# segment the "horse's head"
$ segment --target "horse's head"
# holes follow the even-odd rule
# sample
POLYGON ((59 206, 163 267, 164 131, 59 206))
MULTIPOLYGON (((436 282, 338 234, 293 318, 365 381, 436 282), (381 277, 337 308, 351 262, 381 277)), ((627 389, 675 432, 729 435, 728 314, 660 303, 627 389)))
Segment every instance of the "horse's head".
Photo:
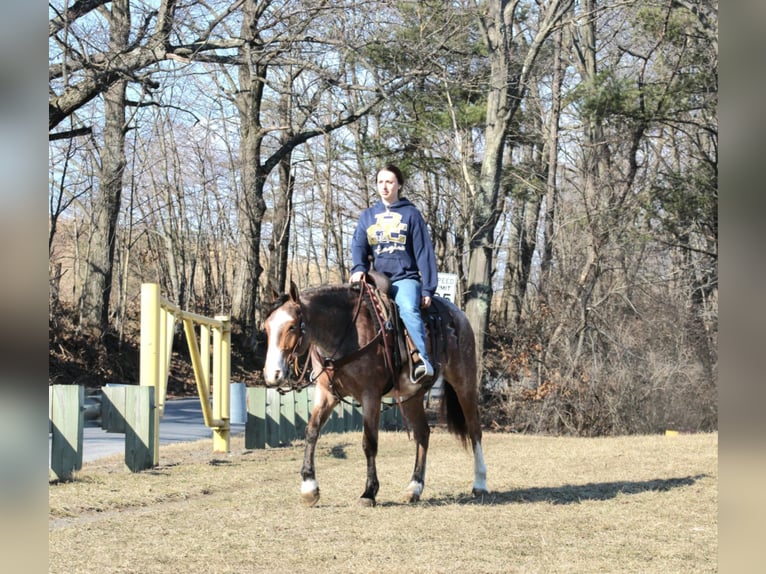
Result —
POLYGON ((305 326, 303 321, 298 291, 296 285, 292 282, 288 293, 280 296, 275 300, 274 306, 263 324, 268 338, 266 359, 264 369, 264 375, 267 386, 277 386, 288 378, 292 362, 307 351, 309 343, 308 339, 305 335, 305 326))

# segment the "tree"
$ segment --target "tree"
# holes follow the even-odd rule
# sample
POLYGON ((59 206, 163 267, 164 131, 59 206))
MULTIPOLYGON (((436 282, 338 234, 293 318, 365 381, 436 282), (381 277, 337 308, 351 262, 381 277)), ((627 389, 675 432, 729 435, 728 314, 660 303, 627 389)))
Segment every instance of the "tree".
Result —
POLYGON ((505 154, 510 128, 526 92, 533 67, 544 44, 554 30, 561 22, 573 4, 573 0, 552 0, 539 4, 539 22, 522 22, 530 26, 527 34, 516 34, 515 30, 524 17, 520 0, 488 0, 482 4, 483 10, 479 17, 490 66, 488 85, 486 123, 483 154, 479 176, 467 181, 471 196, 471 215, 466 313, 477 337, 477 354, 480 359, 484 352, 484 343, 489 323, 492 294, 492 278, 495 227, 500 213, 505 154))
MULTIPOLYGON (((239 48, 238 89, 235 101, 240 114, 242 189, 239 229, 241 266, 235 279, 232 309, 233 315, 240 318, 245 329, 253 336, 261 318, 261 230, 266 207, 264 192, 270 174, 279 166, 286 162, 295 148, 314 138, 335 131, 356 121, 409 81, 408 77, 381 78, 372 70, 367 70, 370 79, 361 85, 354 84, 352 70, 356 67, 364 67, 364 60, 358 56, 376 46, 376 39, 364 37, 364 27, 331 29, 326 20, 344 14, 345 6, 305 3, 245 2, 241 34, 245 43, 239 48), (302 110, 291 118, 295 126, 268 126, 264 98, 267 87, 278 93, 289 90, 299 75, 309 75, 308 88, 299 103, 295 94, 293 111, 302 110), (367 96, 357 103, 346 100, 345 104, 325 117, 313 117, 322 99, 342 95, 346 88, 367 96), (336 48, 336 55, 323 65, 317 64, 312 57, 313 51, 336 48), (283 69, 292 68, 288 81, 282 86, 271 81, 270 70, 283 69), (283 133, 277 145, 267 150, 268 136, 274 131, 283 133), (324 24, 314 36, 311 27, 324 24)), ((280 231, 287 229, 287 221, 276 221, 280 231)), ((283 209, 280 215, 289 216, 289 210, 283 209)))
MULTIPOLYGON (((126 81, 121 79, 111 83, 104 94, 105 110, 104 140, 101 155, 99 186, 93 203, 94 209, 89 239, 89 253, 87 272, 80 308, 80 323, 84 329, 96 329, 97 336, 103 336, 109 325, 109 304, 112 287, 113 266, 117 229, 117 221, 120 210, 125 162, 125 103, 126 81)), ((113 0, 109 21, 109 52, 116 54, 122 53, 128 45, 130 30, 130 0, 113 0)))
POLYGON ((80 303, 80 321, 82 327, 102 337, 108 326, 118 217, 120 212, 125 163, 126 91, 130 82, 140 85, 147 94, 159 87, 144 70, 161 61, 200 52, 238 45, 239 41, 218 43, 210 41, 209 37, 221 16, 217 15, 203 35, 188 45, 170 46, 170 35, 174 25, 177 6, 175 0, 163 0, 156 12, 145 8, 142 21, 133 29, 131 9, 133 3, 126 0, 113 0, 109 12, 103 9, 108 2, 98 0, 80 0, 71 6, 51 7, 53 17, 49 23, 49 43, 56 48, 54 63, 50 65, 49 130, 54 130, 65 118, 72 120, 73 130, 51 134, 52 139, 87 133, 92 126, 80 127, 75 113, 100 95, 104 100, 104 127, 100 161, 99 182, 93 202, 86 277, 80 303), (108 14, 105 20, 98 19, 101 13, 108 14), (102 24, 109 32, 101 32, 102 24))
MULTIPOLYGON (((234 38, 213 39, 216 28, 229 16, 243 4, 245 0, 238 0, 225 4, 220 12, 211 14, 206 27, 190 21, 187 32, 193 37, 182 44, 171 44, 171 35, 181 36, 180 22, 175 18, 179 3, 175 0, 161 0, 156 10, 145 6, 130 42, 115 52, 109 48, 103 49, 95 42, 89 42, 76 31, 77 25, 90 26, 89 22, 110 0, 78 0, 72 6, 51 4, 52 18, 49 23, 49 39, 60 48, 60 61, 49 65, 50 96, 49 101, 49 130, 56 128, 64 119, 68 118, 118 81, 131 81, 146 87, 148 91, 161 88, 145 71, 154 65, 167 60, 187 61, 191 58, 199 58, 204 52, 233 49, 241 44, 241 40, 234 38)), ((194 19, 201 15, 195 11, 194 19)))

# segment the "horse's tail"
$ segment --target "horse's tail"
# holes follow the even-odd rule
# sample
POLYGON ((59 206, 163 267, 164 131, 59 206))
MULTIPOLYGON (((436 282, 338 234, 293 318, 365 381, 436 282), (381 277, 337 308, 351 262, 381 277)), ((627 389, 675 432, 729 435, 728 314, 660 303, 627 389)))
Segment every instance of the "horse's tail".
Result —
POLYGON ((454 388, 445 380, 443 384, 443 393, 441 401, 441 415, 443 420, 445 420, 449 432, 456 436, 461 442, 464 448, 468 449, 468 430, 465 415, 454 388))

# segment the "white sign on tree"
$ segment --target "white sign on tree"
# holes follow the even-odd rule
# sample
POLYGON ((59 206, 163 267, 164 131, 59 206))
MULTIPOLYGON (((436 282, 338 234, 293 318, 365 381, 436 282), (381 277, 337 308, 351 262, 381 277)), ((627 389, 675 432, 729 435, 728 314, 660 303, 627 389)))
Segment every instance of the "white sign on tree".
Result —
POLYGON ((458 278, 457 274, 449 273, 438 273, 437 280, 437 286, 436 295, 440 296, 449 300, 455 304, 455 300, 458 278))

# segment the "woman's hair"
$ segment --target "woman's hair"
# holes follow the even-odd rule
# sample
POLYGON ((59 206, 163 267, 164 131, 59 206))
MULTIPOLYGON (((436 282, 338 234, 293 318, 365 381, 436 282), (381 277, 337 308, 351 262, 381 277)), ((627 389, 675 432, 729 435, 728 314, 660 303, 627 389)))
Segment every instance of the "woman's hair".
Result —
POLYGON ((382 171, 387 171, 392 173, 395 175, 400 186, 404 186, 404 176, 401 170, 397 166, 392 164, 389 164, 377 170, 379 174, 382 171))

